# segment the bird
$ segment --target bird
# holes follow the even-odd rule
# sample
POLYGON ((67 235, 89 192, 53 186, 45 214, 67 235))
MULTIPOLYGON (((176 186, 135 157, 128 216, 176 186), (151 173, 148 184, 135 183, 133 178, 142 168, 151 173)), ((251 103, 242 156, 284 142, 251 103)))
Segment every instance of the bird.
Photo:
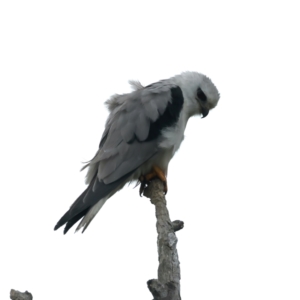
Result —
POLYGON ((153 178, 158 178, 164 183, 164 190, 166 194, 168 189, 167 180, 167 174, 169 162, 179 148, 184 138, 184 132, 189 118, 196 115, 206 118, 211 109, 215 108, 218 103, 220 96, 218 90, 209 77, 201 73, 188 71, 143 87, 139 81, 129 80, 133 92, 122 94, 115 94, 105 102, 109 112, 104 131, 96 154, 82 169, 88 168, 86 179, 87 187, 56 224, 54 231, 64 225, 64 235, 75 224, 80 221, 76 231, 80 229, 84 232, 106 201, 124 187, 126 183, 135 182, 140 185, 140 195, 142 195, 145 188, 153 178))

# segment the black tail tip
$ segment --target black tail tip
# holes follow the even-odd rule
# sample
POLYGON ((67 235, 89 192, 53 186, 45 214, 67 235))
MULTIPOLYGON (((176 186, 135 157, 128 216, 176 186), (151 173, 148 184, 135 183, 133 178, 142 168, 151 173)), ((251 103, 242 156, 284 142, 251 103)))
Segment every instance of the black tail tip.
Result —
POLYGON ((58 223, 57 223, 54 228, 54 232, 55 231, 61 227, 62 225, 58 223))

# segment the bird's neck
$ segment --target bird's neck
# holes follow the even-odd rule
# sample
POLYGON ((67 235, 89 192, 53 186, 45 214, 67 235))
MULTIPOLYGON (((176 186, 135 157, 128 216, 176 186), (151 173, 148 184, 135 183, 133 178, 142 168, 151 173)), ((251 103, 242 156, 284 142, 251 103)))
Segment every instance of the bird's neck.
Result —
POLYGON ((199 109, 196 103, 189 101, 185 101, 183 107, 182 111, 183 117, 184 122, 185 120, 185 125, 188 121, 188 119, 196 114, 195 111, 196 113, 199 109))

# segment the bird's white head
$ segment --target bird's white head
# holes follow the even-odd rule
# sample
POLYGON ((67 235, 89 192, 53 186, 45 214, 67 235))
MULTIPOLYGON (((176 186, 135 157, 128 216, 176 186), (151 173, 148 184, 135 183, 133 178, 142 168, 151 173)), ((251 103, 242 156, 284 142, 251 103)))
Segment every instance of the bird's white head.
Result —
POLYGON ((194 72, 184 72, 181 74, 173 77, 174 82, 180 87, 183 93, 184 99, 184 108, 190 116, 200 114, 202 114, 203 118, 207 116, 210 110, 214 108, 217 104, 219 100, 220 95, 216 87, 208 77, 200 73, 194 72))

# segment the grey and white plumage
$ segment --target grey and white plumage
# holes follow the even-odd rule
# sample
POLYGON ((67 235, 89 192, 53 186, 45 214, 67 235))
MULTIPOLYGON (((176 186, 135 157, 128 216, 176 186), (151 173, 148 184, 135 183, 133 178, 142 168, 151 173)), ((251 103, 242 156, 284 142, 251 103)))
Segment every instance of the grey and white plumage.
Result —
POLYGON ((150 172, 153 166, 158 166, 166 175, 170 160, 179 148, 184 137, 184 133, 189 117, 199 114, 205 117, 211 109, 215 107, 219 100, 219 92, 210 79, 204 75, 196 72, 185 72, 169 79, 160 81, 144 87, 138 81, 129 81, 135 91, 126 94, 113 96, 105 102, 110 112, 100 143, 99 148, 95 156, 84 168, 88 167, 86 182, 89 187, 82 193, 56 225, 55 230, 65 224, 64 234, 77 222, 81 220, 76 230, 83 228, 84 231, 106 201, 128 182, 133 181, 150 172))

